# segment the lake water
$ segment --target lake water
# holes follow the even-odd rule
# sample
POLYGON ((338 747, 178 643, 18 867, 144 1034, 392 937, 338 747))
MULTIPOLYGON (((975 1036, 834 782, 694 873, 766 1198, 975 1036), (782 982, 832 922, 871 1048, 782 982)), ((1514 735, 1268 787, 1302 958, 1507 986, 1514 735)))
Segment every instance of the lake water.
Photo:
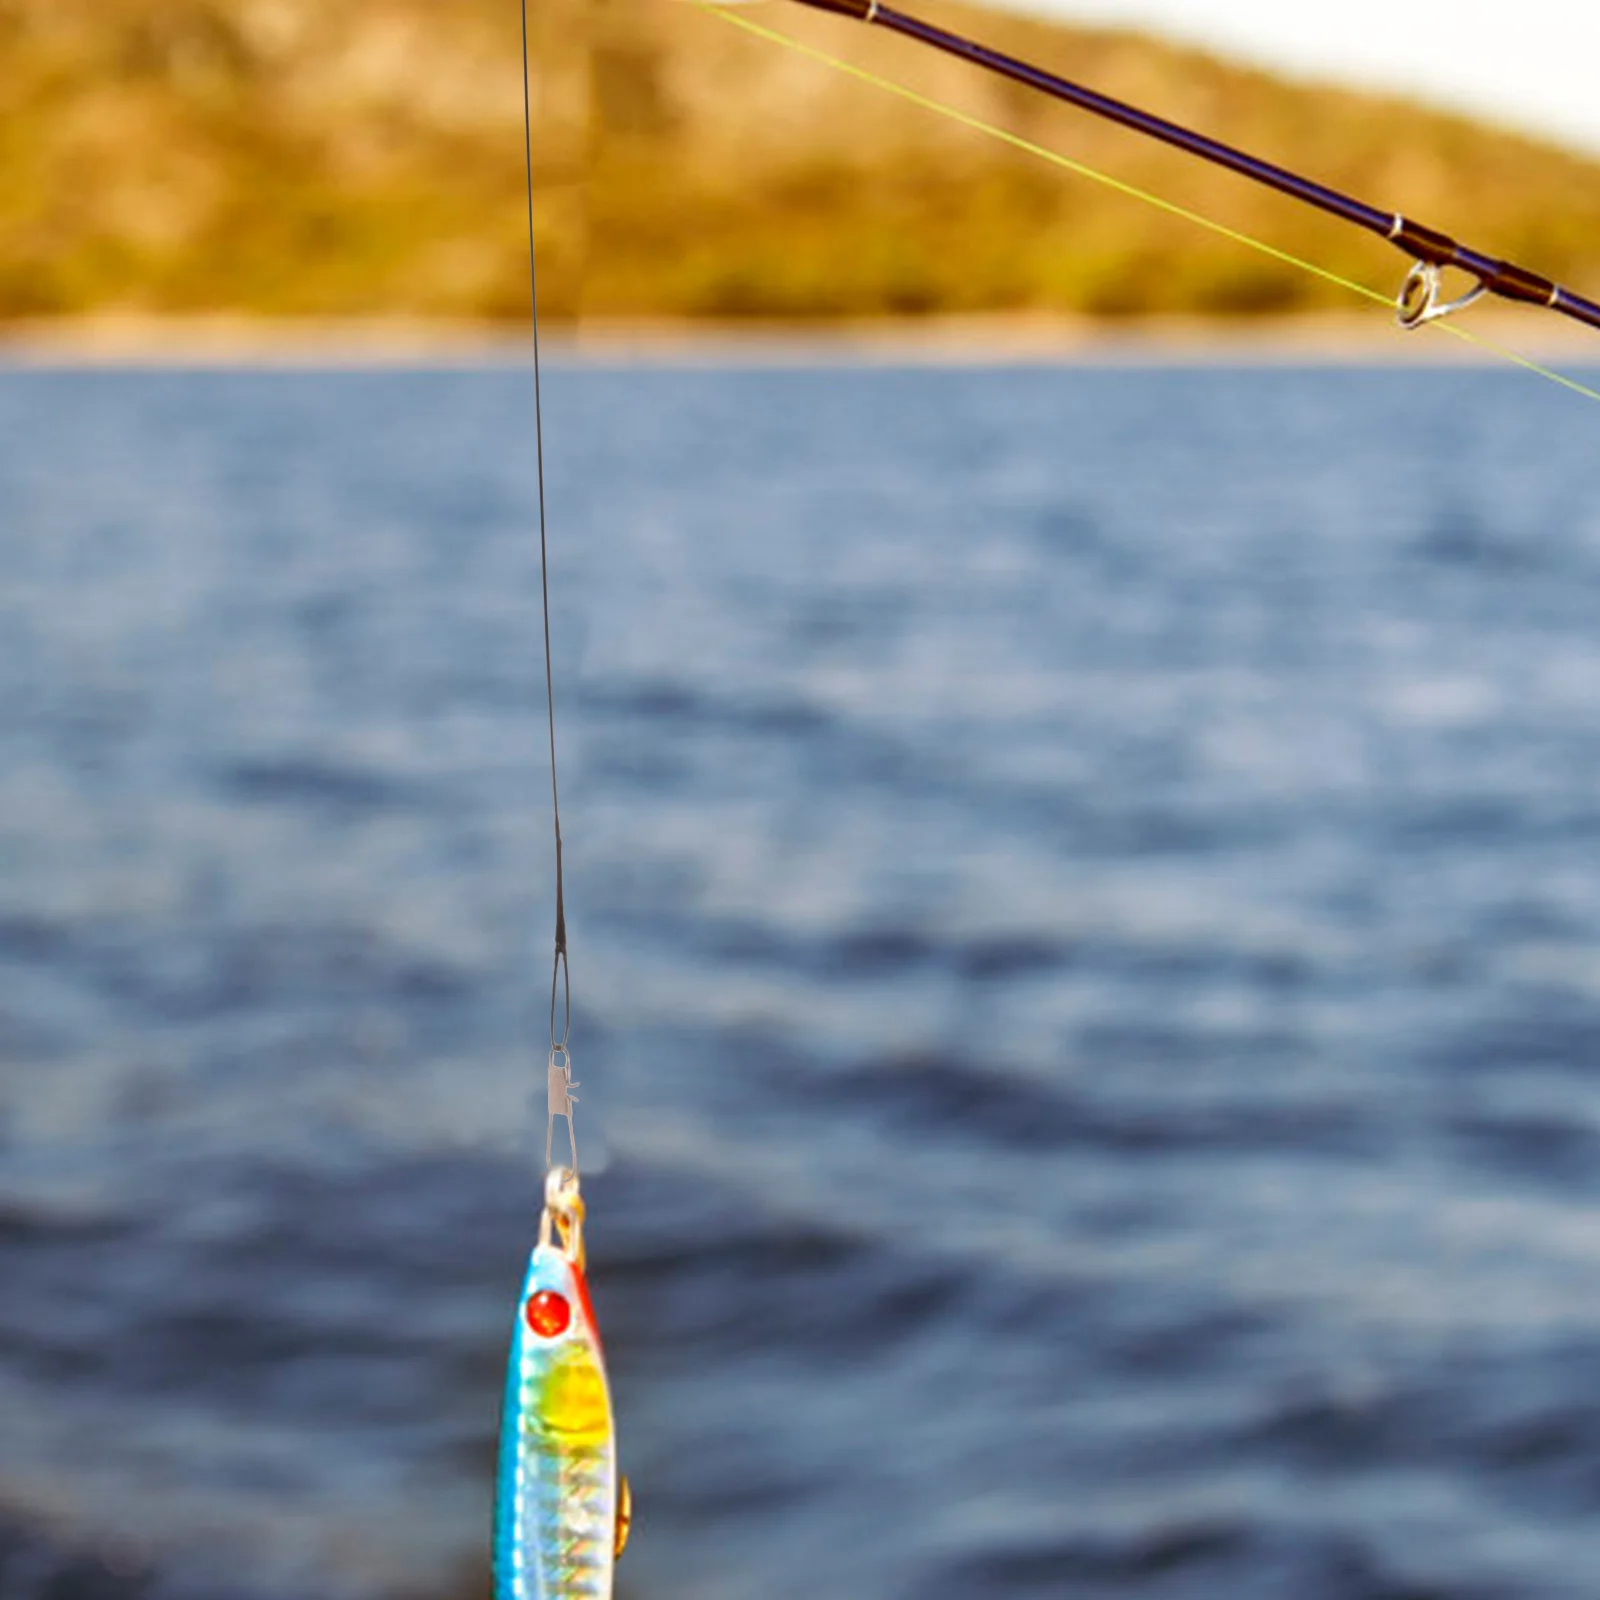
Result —
MULTIPOLYGON (((579 1098, 594 1277, 638 1511, 624 1600, 1002 1600, 1135 1594, 1170 1600, 1575 1600, 1600 1592, 1600 409, 1513 371, 565 366, 546 374, 553 592, 579 1098)), ((463 1600, 483 1592, 500 1363, 538 1204, 551 885, 528 373, 483 371, 0 371, 0 1589, 6 1600, 463 1600)))

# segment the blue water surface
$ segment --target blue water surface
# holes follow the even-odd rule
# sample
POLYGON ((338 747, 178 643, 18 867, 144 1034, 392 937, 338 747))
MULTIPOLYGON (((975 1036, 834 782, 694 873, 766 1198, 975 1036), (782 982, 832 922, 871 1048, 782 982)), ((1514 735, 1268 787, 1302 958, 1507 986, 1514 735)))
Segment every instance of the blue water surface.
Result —
MULTIPOLYGON (((595 1283, 638 1508, 625 1600, 984 1600, 1129 1595, 1196 1600, 1551 1600, 1600 1594, 1600 409, 1514 371, 569 364, 546 373, 553 609, 579 1092, 595 1283)), ((456 1600, 483 1593, 500 1361, 538 1201, 552 888, 529 373, 481 371, 0 371, 0 1586, 7 1599, 456 1600)))

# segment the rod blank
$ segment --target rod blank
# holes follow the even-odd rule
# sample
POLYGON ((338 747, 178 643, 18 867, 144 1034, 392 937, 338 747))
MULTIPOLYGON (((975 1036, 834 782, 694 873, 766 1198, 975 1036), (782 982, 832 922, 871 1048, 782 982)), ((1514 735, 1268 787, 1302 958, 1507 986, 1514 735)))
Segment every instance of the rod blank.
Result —
POLYGON ((798 0, 804 5, 880 26, 1032 88, 1048 96, 1194 155, 1388 240, 1417 262, 1462 270, 1478 280, 1488 292, 1508 300, 1543 306, 1600 330, 1600 305, 1524 267, 1483 253, 1396 212, 1382 210, 1315 181, 982 44, 872 0, 798 0))

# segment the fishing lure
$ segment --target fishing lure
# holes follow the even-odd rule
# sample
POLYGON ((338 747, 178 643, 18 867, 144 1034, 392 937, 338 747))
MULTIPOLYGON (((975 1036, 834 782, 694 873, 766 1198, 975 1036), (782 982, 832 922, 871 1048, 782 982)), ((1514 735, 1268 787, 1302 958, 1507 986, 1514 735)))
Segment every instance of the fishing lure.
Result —
POLYGON ((598 1329, 585 1278, 582 1202, 575 1171, 559 1166, 550 1170, 538 1241, 531 1254, 514 1324, 502 1416, 495 1516, 495 1600, 610 1600, 614 1562, 625 1544, 631 1520, 631 1499, 626 1479, 618 1477, 609 1387, 598 1329))
POLYGON ((532 96, 530 87, 527 0, 521 0, 522 64, 539 537, 555 868, 555 940, 551 982, 545 1196, 537 1243, 531 1253, 514 1321, 501 1418, 493 1539, 495 1600, 611 1600, 614 1562, 625 1544, 632 1521, 628 1482, 617 1473, 611 1400, 599 1332, 585 1277, 584 1220, 573 1117, 576 1098, 568 1044, 571 1021, 552 666, 533 196, 532 96), (552 1164, 552 1143, 556 1118, 565 1118, 571 1165, 552 1164))

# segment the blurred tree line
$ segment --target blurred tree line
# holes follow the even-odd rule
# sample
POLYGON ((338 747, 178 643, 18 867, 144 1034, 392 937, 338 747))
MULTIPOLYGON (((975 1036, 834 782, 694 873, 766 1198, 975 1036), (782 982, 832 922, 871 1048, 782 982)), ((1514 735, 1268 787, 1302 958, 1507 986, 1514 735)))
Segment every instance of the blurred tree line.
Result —
MULTIPOLYGON (((516 0, 0 0, 0 319, 102 311, 521 317, 527 300, 516 0)), ((1339 290, 729 27, 682 0, 530 0, 542 307, 554 318, 617 316, 824 318, 1014 309, 1098 314, 1283 312, 1349 303, 1339 290)), ((1072 28, 936 0, 928 12, 1109 91, 1600 292, 1600 163, 1392 100, 1284 82, 1132 34, 1072 28)), ((1403 263, 1381 244, 1153 145, 860 26, 773 3, 755 13, 763 21, 1225 222, 1371 283, 1392 286, 1403 263)))

